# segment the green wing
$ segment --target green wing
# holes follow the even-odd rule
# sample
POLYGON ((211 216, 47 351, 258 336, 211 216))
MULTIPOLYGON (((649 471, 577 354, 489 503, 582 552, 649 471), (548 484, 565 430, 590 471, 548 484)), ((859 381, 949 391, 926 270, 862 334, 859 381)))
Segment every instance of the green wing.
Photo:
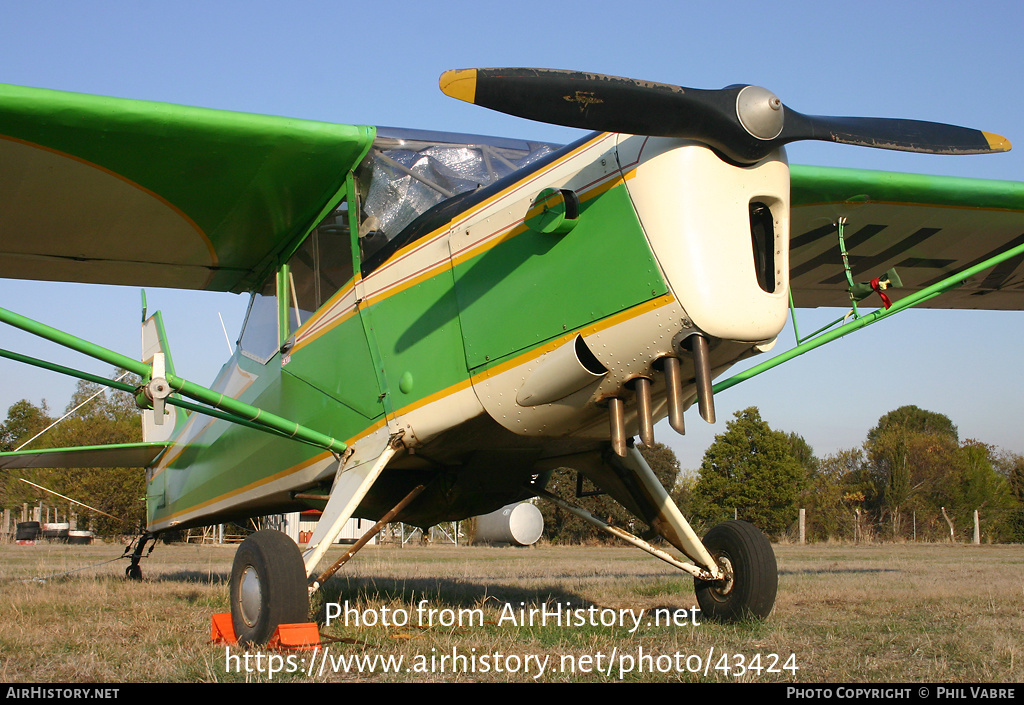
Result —
POLYGON ((376 131, 369 128, 0 85, 0 272, 11 278, 154 286, 240 292, 257 286, 280 252, 301 237, 340 196, 347 174, 365 155, 376 131))
MULTIPOLYGON (((905 287, 887 292, 894 300, 1024 243, 1024 183, 904 174, 837 168, 792 166, 791 171, 791 231, 790 270, 794 302, 797 307, 833 306, 850 308, 850 300, 835 223, 845 217, 844 236, 854 282, 867 282, 895 267, 905 287)), ((964 285, 920 305, 937 308, 1017 310, 1024 308, 1024 273, 1021 269, 1023 256, 1015 256, 969 280, 964 285)), ((867 304, 879 305, 878 297, 867 304)))

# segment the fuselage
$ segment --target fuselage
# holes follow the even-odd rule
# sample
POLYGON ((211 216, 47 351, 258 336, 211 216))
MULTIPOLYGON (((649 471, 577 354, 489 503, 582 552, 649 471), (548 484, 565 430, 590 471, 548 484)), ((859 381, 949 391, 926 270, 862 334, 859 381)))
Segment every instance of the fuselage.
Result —
MULTIPOLYGON (((350 448, 346 468, 373 460, 392 436, 400 433, 407 451, 387 469, 357 514, 375 519, 421 478, 444 473, 446 480, 406 520, 425 525, 489 511, 516 497, 537 466, 608 446, 608 400, 623 400, 627 433, 636 434, 639 422, 633 389, 638 377, 651 380, 654 420, 666 416, 663 359, 679 358, 688 405, 696 397, 694 367, 684 341, 693 334, 706 336, 714 374, 770 346, 785 323, 788 301, 788 166, 779 152, 752 166, 729 165, 705 146, 674 140, 602 133, 560 149, 526 148, 523 166, 516 165, 514 145, 469 146, 446 141, 448 152, 479 150, 475 161, 500 178, 456 193, 431 162, 449 158, 411 138, 383 138, 356 174, 346 197, 254 297, 236 352, 214 386, 227 394, 346 441, 350 448), (430 196, 417 214, 415 186, 430 196), (504 176, 493 165, 501 159, 516 167, 504 176), (380 174, 390 169, 391 181, 382 185, 380 174)), ((295 497, 329 484, 339 459, 315 448, 194 414, 175 425, 175 444, 149 472, 150 530, 212 523, 221 519, 317 506, 295 497)), ((457 178, 484 181, 462 170, 457 178)))

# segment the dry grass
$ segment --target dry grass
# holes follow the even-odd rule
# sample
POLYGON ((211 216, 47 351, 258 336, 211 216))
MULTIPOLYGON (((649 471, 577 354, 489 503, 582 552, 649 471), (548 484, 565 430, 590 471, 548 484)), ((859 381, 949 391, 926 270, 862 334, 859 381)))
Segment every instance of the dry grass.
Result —
MULTIPOLYGON (((312 677, 306 675, 312 654, 279 655, 278 667, 294 666, 300 673, 275 673, 272 680, 391 681, 530 681, 547 658, 542 681, 745 681, 854 682, 887 681, 1024 682, 1024 614, 1024 546, 881 545, 865 546, 776 546, 781 576, 776 612, 765 622, 735 625, 655 626, 649 622, 654 609, 688 610, 694 603, 691 580, 636 549, 544 546, 527 549, 432 547, 369 547, 328 583, 321 602, 351 604, 364 615, 409 615, 410 625, 347 627, 338 622, 321 628, 330 657, 402 657, 403 671, 385 674, 364 666, 345 670, 317 654, 312 677), (571 608, 646 610, 640 626, 632 635, 628 628, 596 625, 538 626, 498 623, 507 608, 551 608, 569 602, 571 608), (417 626, 417 610, 423 599, 425 607, 482 616, 483 624, 417 626), (737 676, 740 660, 748 664, 759 653, 759 667, 737 676)), ((268 681, 269 655, 261 656, 262 671, 245 673, 244 651, 209 644, 210 615, 227 610, 227 583, 234 547, 159 546, 145 564, 142 584, 124 581, 125 560, 41 582, 25 581, 116 559, 121 547, 16 546, 0 545, 0 575, 5 595, 0 607, 0 682, 268 681)))

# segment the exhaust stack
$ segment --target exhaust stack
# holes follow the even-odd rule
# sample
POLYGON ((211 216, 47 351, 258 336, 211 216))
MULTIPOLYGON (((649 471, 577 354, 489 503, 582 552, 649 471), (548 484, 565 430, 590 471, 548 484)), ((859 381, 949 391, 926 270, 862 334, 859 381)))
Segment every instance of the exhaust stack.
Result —
POLYGON ((684 404, 682 390, 682 382, 680 362, 677 357, 665 357, 663 364, 663 370, 665 374, 669 423, 674 430, 681 435, 685 435, 684 412, 684 404))
POLYGON ((708 342, 704 335, 696 334, 687 339, 693 355, 696 379, 695 378, 699 412, 702 418, 708 423, 715 424, 715 414, 712 385, 711 363, 708 342))
POLYGON ((625 425, 624 403, 622 398, 614 397, 609 400, 609 414, 610 432, 612 448, 615 453, 621 457, 626 457, 627 451, 625 425))
POLYGON ((636 396, 639 433, 641 440, 645 446, 652 447, 654 443, 654 426, 652 410, 651 387, 651 380, 643 376, 634 380, 634 392, 636 396))

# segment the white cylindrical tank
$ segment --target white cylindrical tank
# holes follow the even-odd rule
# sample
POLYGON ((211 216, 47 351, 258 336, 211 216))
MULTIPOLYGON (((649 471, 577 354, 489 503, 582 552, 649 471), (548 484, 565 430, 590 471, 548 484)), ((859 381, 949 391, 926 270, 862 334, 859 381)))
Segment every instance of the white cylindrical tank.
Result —
POLYGON ((542 513, 535 505, 527 502, 508 505, 491 513, 477 517, 475 541, 491 543, 506 543, 523 546, 532 545, 538 541, 543 531, 544 525, 542 513))
POLYGON ((87 545, 92 543, 94 538, 94 534, 92 531, 82 530, 69 530, 68 539, 68 544, 81 545, 87 545))

